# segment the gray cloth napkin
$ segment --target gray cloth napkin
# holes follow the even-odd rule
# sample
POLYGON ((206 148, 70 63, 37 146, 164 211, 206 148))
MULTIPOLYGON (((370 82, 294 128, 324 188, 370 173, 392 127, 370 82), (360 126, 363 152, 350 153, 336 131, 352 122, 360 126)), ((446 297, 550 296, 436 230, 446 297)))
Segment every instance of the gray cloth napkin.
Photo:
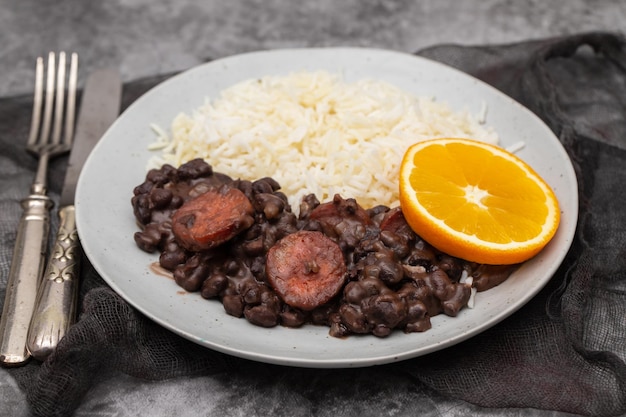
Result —
MULTIPOLYGON (((626 414, 626 209, 626 42, 622 34, 587 33, 568 37, 497 46, 473 47, 441 45, 418 52, 421 56, 447 63, 490 83, 537 113, 560 138, 574 164, 579 181, 580 217, 576 239, 563 265, 544 290, 510 318, 467 341, 435 353, 396 364, 360 369, 300 369, 253 362, 218 353, 192 343, 149 321, 106 286, 85 260, 81 293, 81 317, 48 360, 42 363, 34 362, 9 370, 24 391, 35 416, 70 416, 87 391, 95 384, 118 372, 150 380, 220 373, 263 389, 287 390, 285 396, 296 393, 315 404, 308 415, 324 415, 323 407, 333 407, 344 415, 363 415, 363 407, 350 407, 351 402, 368 398, 389 402, 390 414, 411 385, 434 401, 447 396, 481 406, 499 408, 526 407, 587 415, 608 416, 626 414), (324 393, 333 392, 331 400, 324 393)), ((0 100, 0 231, 2 238, 0 245, 0 304, 4 299, 4 292, 20 209, 18 202, 25 195, 35 170, 35 161, 25 153, 17 138, 26 138, 31 102, 28 96, 0 100)), ((125 86, 124 105, 128 104, 167 76, 133 82, 125 86)), ((51 165, 51 198, 58 199, 67 158, 59 158, 51 165)), ((289 409, 279 403, 270 411, 277 415, 290 415, 289 409)))

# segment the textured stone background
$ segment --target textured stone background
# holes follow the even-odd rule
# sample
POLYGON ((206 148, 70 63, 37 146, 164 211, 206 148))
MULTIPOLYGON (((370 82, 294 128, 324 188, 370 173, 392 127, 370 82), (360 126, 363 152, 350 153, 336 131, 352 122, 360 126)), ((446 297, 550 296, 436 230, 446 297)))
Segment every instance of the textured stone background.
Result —
MULTIPOLYGON (((207 60, 253 50, 313 46, 364 46, 412 52, 431 45, 444 43, 475 44, 507 43, 594 30, 626 31, 626 3, 622 0, 312 0, 305 1, 285 0, 96 0, 0 0, 0 97, 30 94, 33 87, 35 57, 53 49, 79 52, 83 74, 96 67, 113 65, 120 68, 125 81, 186 69, 207 60)), ((76 416, 137 416, 149 414, 155 416, 188 415, 199 400, 210 392, 211 401, 203 401, 204 415, 234 415, 255 414, 259 409, 271 412, 274 400, 287 401, 295 415, 307 415, 307 404, 301 404, 299 398, 281 399, 279 393, 265 392, 260 386, 256 392, 244 392, 227 377, 148 382, 120 375, 107 383, 97 385, 85 399, 76 416), (229 412, 228 405, 237 396, 245 402, 229 412)), ((476 408, 460 401, 442 398, 434 404, 429 393, 414 392, 400 380, 398 389, 406 391, 406 402, 430 409, 364 409, 364 414, 451 416, 475 414, 476 408)), ((0 368, 0 415, 28 416, 24 396, 8 373, 0 368)), ((553 416, 565 414, 530 410, 483 410, 480 415, 553 416)), ((356 396, 368 404, 367 392, 356 396)))
POLYGON ((474 44, 501 43, 594 30, 626 30, 626 3, 622 0, 313 0, 304 1, 284 0, 104 0, 100 1, 70 0, 0 0, 0 96, 28 93, 32 88, 34 58, 51 50, 70 50, 79 52, 83 71, 102 65, 119 66, 125 80, 186 69, 206 60, 253 50, 310 46, 359 46, 384 48, 411 52, 433 44, 446 43, 474 44))

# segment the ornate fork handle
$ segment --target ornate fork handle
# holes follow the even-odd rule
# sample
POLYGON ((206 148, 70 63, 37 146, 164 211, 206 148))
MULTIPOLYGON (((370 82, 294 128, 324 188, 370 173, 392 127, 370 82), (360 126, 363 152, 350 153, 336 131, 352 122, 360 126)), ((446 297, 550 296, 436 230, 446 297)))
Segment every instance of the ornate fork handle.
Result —
POLYGON ((8 279, 2 316, 0 320, 0 364, 14 366, 24 363, 30 356, 27 347, 28 327, 32 317, 37 290, 40 285, 48 245, 49 225, 49 211, 52 206, 50 199, 46 196, 48 164, 49 160, 70 150, 73 138, 78 70, 78 54, 72 53, 70 58, 68 83, 66 93, 66 52, 59 53, 57 68, 55 52, 49 52, 47 71, 45 71, 43 57, 37 58, 35 69, 35 84, 31 125, 26 150, 38 156, 38 166, 29 196, 22 203, 24 212, 20 221, 8 279), (44 98, 44 72, 46 72, 45 82, 45 101, 44 98))
POLYGON ((51 200, 45 195, 33 194, 22 201, 23 211, 18 227, 14 252, 7 284, 5 302, 0 323, 0 362, 7 366, 19 365, 28 359, 30 355, 26 348, 26 343, 29 324, 42 271, 44 266, 50 223, 49 211, 52 205, 51 200))
POLYGON ((78 283, 80 268, 81 251, 76 227, 74 206, 64 206, 59 211, 60 225, 47 267, 37 295, 36 308, 33 314, 28 335, 27 345, 30 352, 36 359, 43 360, 55 349, 60 339, 62 339, 68 330, 75 315, 77 303, 78 283))

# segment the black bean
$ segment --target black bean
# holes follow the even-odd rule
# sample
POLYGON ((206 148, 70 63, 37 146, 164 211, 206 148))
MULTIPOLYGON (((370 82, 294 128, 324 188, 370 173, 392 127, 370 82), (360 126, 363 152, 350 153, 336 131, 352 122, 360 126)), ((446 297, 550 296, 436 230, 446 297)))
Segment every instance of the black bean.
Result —
POLYGON ((362 300, 370 295, 366 288, 361 282, 357 281, 350 281, 344 288, 344 297, 347 302, 353 304, 359 304, 362 300))
POLYGON ((141 224, 145 225, 151 222, 152 216, 152 209, 148 195, 144 194, 139 194, 130 199, 133 207, 133 212, 135 217, 141 224))
POLYGON ((224 263, 224 267, 223 268, 225 273, 231 275, 235 275, 240 271, 241 267, 239 263, 235 260, 229 259, 231 260, 226 259, 224 263))
POLYGON ((262 255, 265 253, 264 239, 262 235, 252 240, 246 240, 242 245, 243 252, 249 257, 252 257, 262 255))
POLYGON ((212 167, 208 164, 202 159, 196 158, 180 166, 177 171, 177 177, 179 181, 181 180, 196 179, 201 177, 205 177, 210 176, 213 172, 212 167))
POLYGON ((376 206, 366 210, 372 218, 388 212, 390 208, 384 205, 378 205, 376 206))
POLYGON ((393 329, 387 325, 382 323, 374 326, 372 330, 372 334, 376 336, 381 338, 386 337, 390 334, 393 329))
POLYGON ((299 327, 306 323, 307 319, 307 314, 301 310, 293 308, 287 305, 284 305, 283 309, 280 313, 280 323, 287 327, 299 327))
POLYGON ((233 183, 233 187, 237 188, 241 191, 252 201, 254 198, 254 194, 253 189, 252 182, 247 180, 238 180, 233 183))
POLYGON ((483 265, 476 265, 474 270, 471 274, 474 280, 474 285, 478 291, 485 291, 498 285, 508 278, 512 272, 514 272, 520 265, 483 265))
POLYGON ((432 325, 429 317, 427 316, 422 319, 407 323, 404 329, 405 333, 422 332, 426 331, 432 328, 432 325))
POLYGON ((168 270, 173 270, 179 266, 187 261, 187 253, 184 249, 180 247, 175 243, 170 243, 162 252, 159 258, 159 262, 162 267, 168 270))
POLYGON ((429 274, 425 280, 426 284, 430 287, 436 297, 440 300, 446 300, 449 298, 449 294, 454 290, 452 282, 446 273, 442 270, 436 269, 429 274))
POLYGON ((279 183, 274 179, 271 177, 265 177, 260 180, 260 181, 264 181, 266 183, 271 187, 273 191, 276 191, 280 189, 281 187, 279 183))
POLYGON ((456 284, 453 291, 449 295, 448 299, 442 302, 442 307, 445 314, 449 316, 455 317, 462 308, 466 306, 469 300, 471 292, 470 288, 468 286, 461 284, 456 284))
POLYGON ((262 212, 269 221, 276 218, 282 213, 285 208, 286 203, 280 197, 273 194, 267 193, 257 193, 254 198, 255 205, 255 209, 260 212, 262 212))
POLYGON ((210 272, 208 264, 199 262, 197 257, 194 256, 184 264, 178 266, 174 271, 174 278, 177 284, 187 291, 192 292, 198 291, 201 288, 204 281, 208 276, 210 272))
POLYGON ((150 223, 142 231, 134 233, 134 239, 138 247, 147 252, 151 253, 155 251, 160 248, 163 241, 163 234, 158 224, 150 223))
POLYGON ((153 182, 149 181, 145 181, 145 182, 137 186, 133 189, 133 194, 136 195, 143 194, 147 194, 151 191, 155 184, 153 182))
POLYGON ((263 178, 252 182, 252 189, 255 194, 261 194, 265 193, 270 194, 275 191, 274 185, 278 186, 274 180, 270 181, 269 182, 267 178, 263 178))
POLYGON ((387 251, 372 254, 361 263, 368 263, 363 269, 363 275, 372 278, 377 278, 384 282, 387 285, 399 283, 404 277, 404 271, 399 261, 394 257, 393 252, 387 251))
POLYGON ((249 306, 244 307, 244 316, 253 324, 264 327, 273 327, 277 325, 279 320, 279 310, 272 305, 260 304, 261 305, 249 306))
POLYGON ((438 258, 438 265, 439 269, 445 271, 450 278, 455 281, 458 282, 462 274, 464 261, 446 254, 441 254, 438 258))
POLYGON ((240 291, 241 294, 245 303, 249 305, 256 305, 261 304, 262 300, 263 293, 266 289, 262 287, 257 283, 252 280, 248 280, 242 287, 240 291))
POLYGON ((428 309, 422 301, 418 300, 413 300, 411 301, 406 301, 407 309, 407 314, 405 328, 405 332, 421 332, 431 328, 430 316, 428 314, 428 309))
POLYGON ((337 312, 338 305, 331 303, 320 306, 309 312, 311 323, 317 325, 323 325, 330 326, 332 322, 340 322, 339 316, 337 312))
POLYGON ((371 327, 366 318, 364 314, 358 305, 346 304, 342 304, 339 309, 339 314, 341 319, 341 323, 352 333, 363 334, 371 332, 371 327))
POLYGON ((203 298, 213 298, 217 297, 227 288, 229 281, 227 276, 221 273, 213 273, 203 282, 200 293, 203 298))
POLYGON ((314 194, 308 194, 302 198, 299 209, 300 209, 300 213, 299 217, 303 219, 308 217, 311 211, 321 204, 314 194))
POLYGON ((415 243, 411 249, 407 259, 407 264, 414 266, 420 265, 428 267, 435 263, 436 259, 436 254, 434 249, 427 243, 421 239, 417 239, 415 243))
POLYGON ((237 317, 242 317, 244 309, 244 302, 239 294, 227 294, 222 297, 222 303, 225 310, 229 315, 237 317))
POLYGON ((149 197, 153 207, 156 209, 162 209, 168 207, 172 200, 173 194, 171 190, 162 188, 155 188, 150 192, 149 197))
POLYGON ((408 240, 403 236, 387 230, 380 231, 380 240, 390 249, 395 253, 398 258, 402 258, 408 255, 410 250, 408 244, 408 240))
POLYGON ((389 293, 382 294, 364 299, 361 305, 367 321, 375 326, 382 325, 390 329, 394 328, 397 325, 406 317, 406 308, 400 297, 399 298, 395 292, 387 292, 389 293))
POLYGON ((330 328, 329 331, 330 336, 338 338, 342 338, 350 335, 351 334, 350 330, 346 327, 344 323, 339 320, 329 320, 328 324, 330 328))
POLYGON ((175 172, 174 168, 170 165, 165 164, 159 169, 151 169, 148 173, 146 177, 147 181, 149 181, 155 184, 155 186, 162 186, 170 181, 174 172, 175 172))

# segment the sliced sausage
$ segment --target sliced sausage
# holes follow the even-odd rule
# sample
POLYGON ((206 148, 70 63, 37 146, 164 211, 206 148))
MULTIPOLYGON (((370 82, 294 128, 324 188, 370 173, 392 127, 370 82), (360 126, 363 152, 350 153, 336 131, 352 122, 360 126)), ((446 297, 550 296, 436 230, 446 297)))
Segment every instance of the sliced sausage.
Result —
POLYGON ((244 193, 237 189, 225 186, 218 189, 212 189, 186 202, 175 212, 172 218, 172 231, 180 245, 191 251, 201 251, 213 248, 229 240, 244 230, 248 229, 254 222, 254 210, 251 203, 244 193))
POLYGON ((293 307, 309 311, 330 301, 341 289, 344 283, 347 270, 342 252, 339 246, 329 238, 317 231, 298 231, 281 239, 268 251, 266 265, 266 275, 270 284, 285 303, 293 307))

